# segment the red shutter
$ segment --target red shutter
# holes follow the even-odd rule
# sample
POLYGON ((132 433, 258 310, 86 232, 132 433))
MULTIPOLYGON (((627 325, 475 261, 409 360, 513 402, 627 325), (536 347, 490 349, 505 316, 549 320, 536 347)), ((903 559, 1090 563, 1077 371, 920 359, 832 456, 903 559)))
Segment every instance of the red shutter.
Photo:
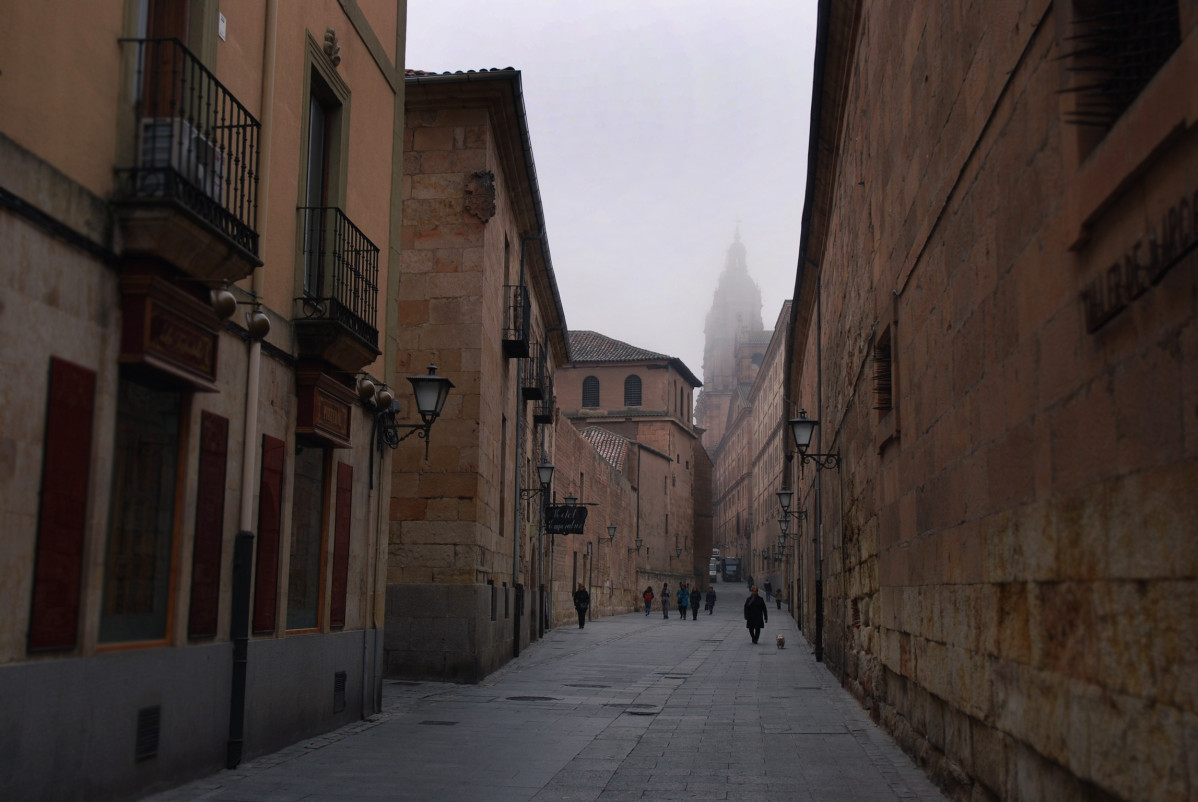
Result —
POLYGON ((344 627, 346 618, 347 591, 350 543, 353 468, 350 464, 339 463, 337 478, 336 513, 333 557, 332 566, 332 590, 330 619, 331 627, 344 627))
POLYGON ((95 372, 57 358, 51 358, 44 442, 43 468, 28 642, 29 651, 70 649, 76 646, 89 480, 95 385, 95 372))
POLYGON ((200 449, 197 482, 197 502, 189 612, 189 637, 193 639, 214 637, 217 632, 224 516, 228 423, 227 418, 208 412, 203 412, 201 418, 200 449))
POLYGON ((285 442, 263 434, 259 506, 257 559, 256 564, 253 621, 253 632, 258 633, 269 633, 275 631, 276 625, 278 586, 278 572, 284 453, 285 442))

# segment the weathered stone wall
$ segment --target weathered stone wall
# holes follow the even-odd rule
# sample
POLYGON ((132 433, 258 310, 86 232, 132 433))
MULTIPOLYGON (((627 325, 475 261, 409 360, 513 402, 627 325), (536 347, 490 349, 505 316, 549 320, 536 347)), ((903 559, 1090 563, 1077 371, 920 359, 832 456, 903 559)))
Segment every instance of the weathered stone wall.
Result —
MULTIPOLYGON (((890 5, 862 4, 835 157, 835 180, 807 269, 809 302, 819 275, 820 327, 809 303, 793 390, 803 400, 818 398, 817 358, 822 369, 821 450, 842 453, 840 470, 821 472, 828 664, 959 799, 1174 799, 1192 796, 1198 783, 1192 752, 1198 678, 1194 670, 1198 512, 1198 372, 1198 262, 1192 252, 1150 281, 1120 278, 1111 265, 1156 269, 1150 243, 1197 230, 1191 216, 1198 182, 1198 140, 1182 117, 1198 102, 1185 68, 1198 53, 1192 3, 1182 3, 1182 46, 1102 143, 1082 160, 1075 128, 1062 121, 1071 99, 1061 93, 1068 8, 1035 1, 1010 7, 982 4, 942 14, 917 14, 890 5), (876 411, 873 350, 890 337, 896 408, 876 411), (1098 285, 1103 303, 1127 309, 1095 329, 1082 299, 1098 285)), ((803 498, 814 498, 808 471, 803 498)), ((806 551, 805 580, 816 555, 806 551)))

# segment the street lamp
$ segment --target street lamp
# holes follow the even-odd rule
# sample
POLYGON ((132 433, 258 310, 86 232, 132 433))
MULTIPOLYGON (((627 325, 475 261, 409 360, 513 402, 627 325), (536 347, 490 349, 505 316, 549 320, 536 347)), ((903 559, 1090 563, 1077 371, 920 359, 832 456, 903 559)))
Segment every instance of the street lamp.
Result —
POLYGON ((818 468, 826 468, 833 469, 838 468, 840 461, 840 456, 838 452, 826 453, 808 453, 813 433, 819 422, 808 418, 805 410, 800 410, 798 418, 790 419, 789 424, 796 447, 799 452, 802 465, 813 461, 818 468))
MULTIPOLYGON (((608 525, 606 528, 608 534, 607 541, 609 544, 614 541, 615 535, 616 537, 617 527, 614 525, 608 525)), ((600 535, 600 542, 603 542, 603 537, 600 535)))
POLYGON ((643 539, 638 536, 635 540, 635 548, 629 548, 628 550, 630 553, 634 551, 639 552, 643 545, 643 539))
MULTIPOLYGON (((407 377, 411 384, 422 423, 416 424, 401 424, 396 421, 396 415, 399 411, 393 392, 384 386, 374 394, 374 405, 376 409, 375 424, 377 435, 377 444, 380 452, 384 446, 394 449, 404 440, 414 435, 426 441, 425 459, 428 460, 429 437, 432 425, 440 415, 453 383, 446 377, 436 375, 436 366, 430 363, 427 374, 407 377), (409 431, 401 436, 399 432, 404 429, 409 431)), ((359 387, 360 394, 365 394, 364 388, 359 387)))
POLYGON ((547 460, 536 466, 539 487, 531 488, 519 488, 520 499, 529 499, 540 494, 540 519, 538 527, 537 541, 538 607, 538 634, 543 635, 545 627, 544 582, 542 574, 543 570, 543 550, 541 539, 544 528, 547 503, 555 467, 552 463, 547 460))

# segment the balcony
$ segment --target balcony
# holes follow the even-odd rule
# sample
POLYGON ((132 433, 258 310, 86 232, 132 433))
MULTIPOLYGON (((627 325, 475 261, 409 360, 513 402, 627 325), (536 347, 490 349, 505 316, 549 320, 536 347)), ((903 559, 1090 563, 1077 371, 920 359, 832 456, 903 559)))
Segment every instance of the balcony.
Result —
POLYGON ((342 371, 353 373, 370 363, 379 355, 377 323, 379 249, 336 207, 301 207, 299 223, 303 238, 302 264, 304 273, 304 294, 297 299, 293 323, 300 357, 304 359, 320 359, 342 371))
POLYGON ((524 360, 521 383, 521 392, 523 400, 545 400, 549 395, 549 379, 547 363, 543 347, 538 343, 531 343, 528 356, 524 360))
POLYGON ((530 297, 526 285, 504 285, 504 316, 502 345, 504 355, 509 358, 525 358, 529 356, 530 315, 531 311, 530 297))
POLYGON ((258 255, 257 206, 260 124, 193 54, 175 39, 122 40, 123 46, 135 48, 134 94, 135 144, 132 166, 117 170, 114 204, 124 255, 147 256, 167 261, 191 277, 210 282, 234 281, 246 277, 262 262, 258 255))
POLYGON ((551 380, 548 384, 544 393, 544 397, 537 401, 533 413, 533 419, 534 423, 543 425, 553 423, 554 414, 555 398, 551 380))

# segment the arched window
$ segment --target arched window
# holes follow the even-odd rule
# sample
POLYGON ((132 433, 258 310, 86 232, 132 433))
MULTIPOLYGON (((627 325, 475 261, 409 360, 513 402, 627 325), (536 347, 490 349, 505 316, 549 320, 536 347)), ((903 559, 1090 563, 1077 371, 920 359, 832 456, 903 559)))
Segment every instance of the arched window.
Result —
POLYGON ((642 385, 640 377, 636 375, 631 375, 626 378, 624 385, 624 406, 629 407, 636 406, 640 406, 642 402, 642 385))
POLYGON ((600 405, 600 383, 596 376, 588 376, 583 380, 582 389, 582 406, 585 408, 598 408, 600 405))

